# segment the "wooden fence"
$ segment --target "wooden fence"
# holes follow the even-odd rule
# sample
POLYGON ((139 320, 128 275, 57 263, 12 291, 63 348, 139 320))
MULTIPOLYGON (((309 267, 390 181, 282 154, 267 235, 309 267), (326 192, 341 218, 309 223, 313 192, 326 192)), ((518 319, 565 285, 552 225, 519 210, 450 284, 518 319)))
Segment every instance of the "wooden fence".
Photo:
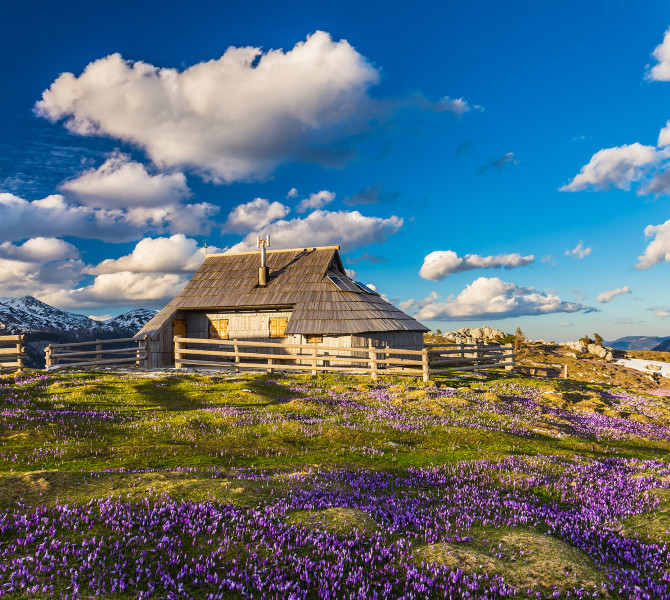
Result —
POLYGON ((372 379, 376 379, 380 373, 420 376, 427 382, 431 373, 442 373, 486 369, 503 367, 510 368, 514 365, 514 354, 511 346, 490 345, 464 345, 447 347, 437 344, 430 344, 420 350, 369 347, 351 348, 320 346, 312 344, 283 344, 264 342, 174 337, 175 367, 179 369, 185 366, 227 368, 234 369, 237 373, 241 369, 265 369, 269 374, 276 369, 286 370, 309 371, 314 375, 324 371, 369 373, 372 379))
POLYGON ((0 336, 0 372, 15 370, 21 375, 25 362, 25 348, 23 335, 9 335, 7 336, 0 336))
POLYGON ((503 367, 507 370, 513 370, 515 357, 513 345, 483 344, 465 344, 449 345, 435 343, 427 345, 429 357, 430 371, 436 374, 463 371, 477 371, 486 369, 503 367))
POLYGON ((151 353, 147 351, 149 341, 147 336, 142 340, 135 340, 131 338, 124 338, 64 344, 54 344, 47 346, 45 350, 46 364, 46 370, 69 368, 126 365, 134 363, 137 367, 147 369, 151 368, 151 353), (132 344, 125 347, 124 344, 132 344))

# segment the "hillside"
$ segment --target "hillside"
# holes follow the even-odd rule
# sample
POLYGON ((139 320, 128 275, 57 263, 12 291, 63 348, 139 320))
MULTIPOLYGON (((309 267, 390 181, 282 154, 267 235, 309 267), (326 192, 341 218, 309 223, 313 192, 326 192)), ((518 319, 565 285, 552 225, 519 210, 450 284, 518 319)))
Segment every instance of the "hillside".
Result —
POLYGON ((613 341, 608 341, 604 342, 605 345, 620 350, 655 350, 657 346, 663 342, 670 340, 670 337, 638 336, 626 336, 613 341))
POLYGON ((653 348, 654 351, 661 352, 670 352, 670 338, 668 338, 657 346, 653 348))
POLYGON ((42 368, 44 364, 44 348, 51 343, 62 343, 100 339, 131 337, 150 319, 155 315, 156 311, 142 308, 133 310, 105 321, 97 321, 83 315, 60 310, 30 296, 18 298, 0 298, 0 335, 26 334, 26 365, 32 368, 42 368))
POLYGON ((0 511, 5 515, 0 589, 18 597, 78 597, 261 598, 374 598, 427 598, 560 597, 639 598, 641 589, 654 589, 657 599, 670 596, 667 566, 670 561, 670 399, 640 392, 654 383, 645 378, 627 388, 611 384, 617 365, 562 355, 563 350, 538 345, 525 350, 524 362, 578 360, 570 379, 546 379, 499 373, 450 375, 426 385, 414 379, 385 377, 373 383, 365 377, 246 374, 195 375, 112 373, 29 375, 22 378, 0 377, 3 447, 0 453, 0 511))

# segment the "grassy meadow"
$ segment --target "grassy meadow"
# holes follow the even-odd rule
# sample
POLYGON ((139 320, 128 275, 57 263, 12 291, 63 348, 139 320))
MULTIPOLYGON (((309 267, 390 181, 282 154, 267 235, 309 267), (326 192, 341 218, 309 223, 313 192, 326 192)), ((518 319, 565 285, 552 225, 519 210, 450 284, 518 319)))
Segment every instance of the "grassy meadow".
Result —
POLYGON ((581 372, 594 371, 588 377, 548 380, 497 373, 447 377, 425 384, 413 379, 271 374, 59 373, 0 377, 0 595, 15 598, 466 598, 531 597, 670 598, 670 399, 645 393, 637 380, 618 382, 617 367, 589 362, 581 372))

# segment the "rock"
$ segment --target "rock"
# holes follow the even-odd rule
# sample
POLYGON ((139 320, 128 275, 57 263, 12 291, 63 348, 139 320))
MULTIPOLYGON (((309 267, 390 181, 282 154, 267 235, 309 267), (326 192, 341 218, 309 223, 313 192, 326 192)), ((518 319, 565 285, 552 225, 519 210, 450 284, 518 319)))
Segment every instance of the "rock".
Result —
POLYGON ((587 351, 587 346, 583 342, 579 341, 573 342, 562 342, 558 345, 569 348, 579 353, 583 353, 587 351))
POLYGON ((459 330, 451 332, 445 332, 443 336, 455 343, 471 344, 484 341, 497 341, 505 337, 507 334, 500 330, 488 327, 487 325, 479 328, 463 328, 459 330))

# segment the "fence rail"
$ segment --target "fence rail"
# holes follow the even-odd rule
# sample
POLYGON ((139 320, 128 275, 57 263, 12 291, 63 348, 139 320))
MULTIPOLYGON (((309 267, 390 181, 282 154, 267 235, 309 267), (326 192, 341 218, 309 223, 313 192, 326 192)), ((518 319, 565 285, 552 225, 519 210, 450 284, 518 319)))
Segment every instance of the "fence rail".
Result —
POLYGON ((46 371, 59 369, 104 366, 127 365, 134 363, 138 368, 151 369, 151 354, 149 350, 149 340, 147 335, 143 340, 135 340, 131 338, 122 338, 63 344, 53 344, 45 347, 46 371), (127 343, 132 345, 125 347, 111 347, 127 343), (85 347, 95 347, 89 350, 85 347))
POLYGON ((20 375, 23 371, 25 362, 25 335, 8 335, 6 336, 0 336, 0 372, 16 370, 20 375))
POLYGON ((381 373, 419 376, 428 381, 432 372, 436 374, 463 371, 474 371, 504 367, 510 370, 514 365, 514 354, 512 346, 488 345, 467 345, 449 346, 434 344, 427 345, 421 350, 369 346, 345 348, 310 344, 287 344, 251 341, 190 338, 175 336, 174 341, 175 367, 181 370, 184 366, 230 368, 237 372, 241 369, 265 369, 269 374, 276 369, 302 371, 310 371, 313 375, 325 371, 354 372, 369 373, 373 380, 381 373))

